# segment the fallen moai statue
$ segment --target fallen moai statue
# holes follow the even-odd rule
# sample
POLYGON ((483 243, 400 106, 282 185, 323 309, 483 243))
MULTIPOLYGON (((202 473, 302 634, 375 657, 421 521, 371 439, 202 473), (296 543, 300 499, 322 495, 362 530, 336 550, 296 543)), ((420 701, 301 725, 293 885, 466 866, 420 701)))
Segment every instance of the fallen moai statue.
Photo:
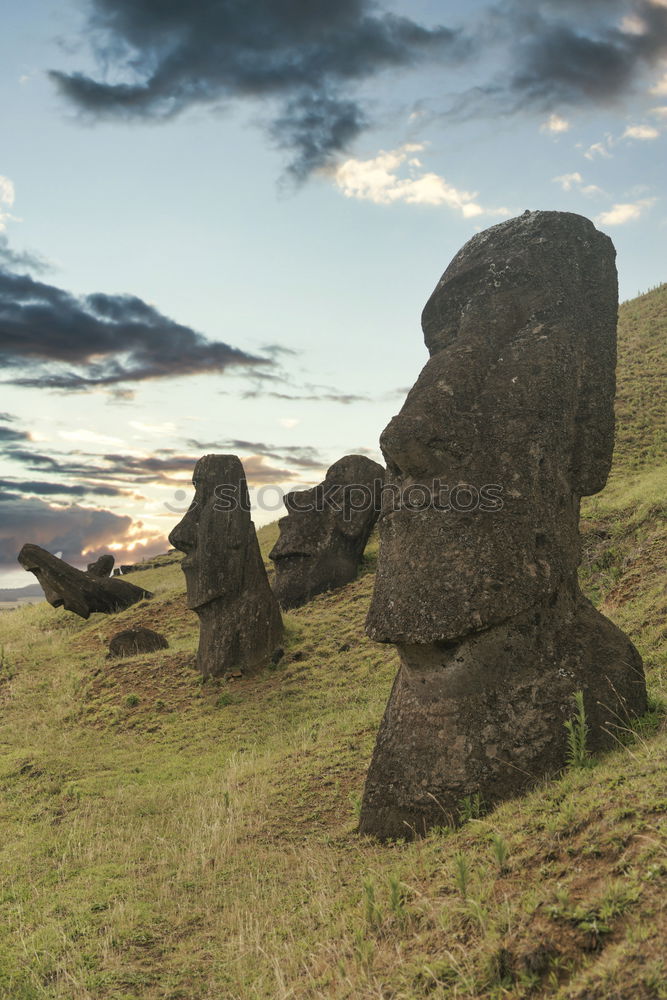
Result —
POLYGON ((206 455, 196 463, 193 475, 195 497, 189 510, 169 535, 170 545, 186 554, 181 564, 186 580, 188 607, 196 612, 200 620, 200 637, 197 658, 198 668, 204 676, 220 676, 232 671, 242 671, 246 676, 258 671, 267 665, 282 636, 283 626, 279 607, 269 584, 251 516, 247 484, 242 464, 235 455, 206 455))
POLYGON ((111 613, 125 609, 143 599, 153 597, 151 592, 113 577, 101 578, 75 568, 37 545, 26 543, 21 550, 17 559, 21 565, 36 576, 44 592, 47 601, 54 607, 62 607, 86 619, 94 612, 111 613))
POLYGON ((274 561, 276 573, 274 591, 282 608, 289 609, 303 605, 318 594, 343 586, 356 578, 368 539, 379 514, 380 495, 384 477, 384 468, 363 455, 350 455, 342 458, 330 467, 323 482, 310 489, 288 493, 283 500, 289 513, 279 521, 280 537, 268 556, 274 561))
POLYGON ((396 644, 402 661, 377 738, 362 801, 359 830, 385 838, 414 836, 433 826, 455 822, 465 798, 476 796, 488 806, 519 793, 544 776, 557 772, 568 761, 565 722, 574 714, 573 693, 583 691, 590 750, 615 745, 615 732, 647 707, 642 660, 629 639, 582 595, 578 586, 580 497, 598 493, 606 483, 613 452, 617 303, 615 253, 612 241, 581 216, 556 212, 530 212, 474 236, 451 262, 424 309, 422 324, 430 357, 400 412, 382 433, 381 446, 389 467, 380 526, 381 550, 366 632, 377 641, 396 644))

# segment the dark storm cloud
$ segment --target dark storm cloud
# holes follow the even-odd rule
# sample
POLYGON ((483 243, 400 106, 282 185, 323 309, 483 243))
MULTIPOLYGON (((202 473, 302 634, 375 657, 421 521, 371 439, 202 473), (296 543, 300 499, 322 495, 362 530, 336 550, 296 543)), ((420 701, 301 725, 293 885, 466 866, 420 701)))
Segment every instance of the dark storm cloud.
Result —
POLYGON ((150 456, 142 457, 113 454, 101 454, 87 455, 76 451, 66 454, 53 454, 47 455, 27 449, 13 448, 6 453, 8 457, 22 464, 31 471, 79 479, 86 483, 105 482, 120 482, 129 486, 158 480, 171 481, 174 473, 186 473, 191 471, 196 459, 193 455, 178 454, 169 449, 163 449, 150 456))
MULTIPOLYGON (((7 453, 10 458, 22 464, 30 471, 39 475, 54 475, 77 481, 86 487, 86 492, 93 494, 100 489, 93 484, 119 484, 119 493, 149 484, 160 483, 164 485, 181 486, 190 479, 195 465, 203 452, 215 449, 228 450, 234 442, 203 446, 200 442, 188 442, 193 448, 192 453, 180 453, 170 449, 161 449, 149 456, 130 456, 111 453, 103 455, 87 455, 76 452, 68 454, 46 455, 26 449, 14 448, 7 453)), ((299 468, 319 467, 319 463, 312 462, 309 449, 276 449, 273 453, 257 450, 248 458, 244 458, 244 466, 251 462, 246 472, 250 482, 277 482, 293 478, 294 470, 276 467, 265 462, 269 457, 290 463, 299 468)))
MULTIPOLYGON (((28 480, 9 478, 0 478, 0 491, 14 490, 18 491, 17 496, 24 496, 28 494, 35 494, 39 496, 73 496, 81 498, 91 495, 110 497, 118 497, 129 496, 128 491, 112 486, 89 484, 62 484, 50 481, 40 480, 28 480)), ((0 499, 7 495, 0 492, 0 499)))
POLYGON ((515 11, 515 24, 521 38, 516 47, 516 68, 509 81, 509 90, 521 103, 549 108, 557 104, 607 103, 629 91, 643 73, 667 54, 667 8, 642 0, 636 3, 598 3, 592 8, 567 6, 565 19, 561 4, 542 3, 543 12, 532 8, 525 16, 518 7, 515 11), (644 32, 635 34, 622 31, 619 26, 619 14, 638 16, 647 28, 644 32))
POLYGON ((272 100, 277 107, 269 129, 275 141, 293 154, 290 170, 298 179, 330 160, 368 124, 363 108, 348 89, 384 70, 408 67, 429 58, 444 58, 451 64, 468 53, 471 44, 458 32, 445 27, 427 29, 408 18, 382 12, 372 0, 256 0, 252 3, 224 0, 89 0, 91 38, 101 67, 110 67, 115 78, 98 80, 81 73, 50 73, 64 97, 95 117, 167 119, 195 105, 229 103, 250 98, 272 100))
POLYGON ((26 433, 0 424, 0 442, 12 442, 29 440, 29 435, 26 433))
POLYGON ((6 369, 6 383, 28 387, 77 390, 126 382, 222 371, 229 367, 244 368, 274 364, 270 359, 257 357, 221 342, 209 342, 199 333, 170 319, 139 298, 129 295, 94 294, 78 297, 52 285, 37 281, 28 275, 0 269, 0 368, 6 369), (26 374, 14 374, 13 370, 20 367, 26 374))
POLYGON ((464 121, 482 115, 511 114, 522 111, 549 112, 565 107, 593 107, 610 104, 645 86, 647 74, 667 55, 667 8, 646 0, 565 0, 508 0, 488 8, 479 25, 478 42, 481 50, 502 46, 507 66, 492 79, 480 79, 476 85, 452 98, 444 118, 464 121), (637 33, 622 30, 623 17, 635 18, 646 29, 637 33))
POLYGON ((0 525, 0 566, 16 569, 16 558, 21 546, 28 541, 42 546, 52 552, 62 551, 64 560, 76 563, 81 561, 81 553, 84 549, 102 547, 126 535, 132 523, 129 516, 120 516, 106 510, 85 508, 74 504, 67 507, 54 507, 39 499, 27 499, 21 498, 3 503, 0 525))

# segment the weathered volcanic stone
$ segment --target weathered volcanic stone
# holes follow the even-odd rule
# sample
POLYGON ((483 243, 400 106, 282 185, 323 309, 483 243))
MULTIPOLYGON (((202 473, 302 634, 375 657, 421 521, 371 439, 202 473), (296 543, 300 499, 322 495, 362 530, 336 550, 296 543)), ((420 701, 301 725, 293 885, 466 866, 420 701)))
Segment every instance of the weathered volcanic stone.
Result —
POLYGON ((289 515, 279 520, 280 536, 269 556, 275 563, 276 578, 274 590, 281 606, 286 609, 298 607, 323 592, 340 587, 355 579, 370 534, 379 515, 381 490, 384 478, 384 469, 377 463, 362 455, 349 455, 339 460, 328 470, 324 481, 312 489, 288 493, 284 501, 289 515))
POLYGON ((190 509, 169 535, 170 545, 186 554, 181 564, 186 580, 188 605, 200 618, 200 639, 197 657, 198 667, 204 676, 220 676, 232 670, 242 670, 244 674, 252 674, 267 665, 282 636, 283 628, 280 610, 269 584, 251 517, 246 479, 240 459, 232 455, 205 455, 195 466, 193 478, 196 494, 190 509))
POLYGON ((109 554, 104 554, 98 558, 95 562, 88 564, 86 572, 90 575, 101 578, 105 578, 111 576, 114 567, 115 559, 113 555, 109 554))
POLYGON ((409 836, 456 819, 462 798, 478 793, 488 806, 520 792, 566 763, 566 720, 573 715, 572 693, 583 690, 592 749, 614 745, 613 729, 646 709, 642 660, 629 639, 586 600, 577 586, 579 497, 600 492, 606 481, 613 452, 617 295, 614 244, 583 217, 567 213, 532 212, 476 235, 453 259, 426 306, 421 320, 430 357, 400 412, 384 431, 380 442, 389 467, 380 526, 381 550, 367 630, 372 639, 397 645, 402 663, 381 725, 363 796, 360 830, 385 838, 409 836))
POLYGON ((47 601, 54 607, 62 607, 86 619, 94 612, 111 613, 125 609, 143 599, 153 597, 152 593, 144 589, 115 578, 99 578, 89 573, 78 570, 37 545, 26 543, 21 550, 17 559, 21 565, 36 576, 44 592, 47 601))
POLYGON ((169 644, 163 635, 144 627, 120 631, 110 638, 108 658, 132 656, 143 653, 148 653, 167 648, 169 644))

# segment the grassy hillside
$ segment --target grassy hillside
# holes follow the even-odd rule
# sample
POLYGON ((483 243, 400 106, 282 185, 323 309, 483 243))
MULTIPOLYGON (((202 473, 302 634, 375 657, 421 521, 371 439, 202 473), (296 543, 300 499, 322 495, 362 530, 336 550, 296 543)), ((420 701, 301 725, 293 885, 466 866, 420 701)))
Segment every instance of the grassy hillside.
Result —
MULTIPOLYGON (((666 353, 667 285, 622 307, 619 379, 619 447, 610 487, 585 503, 583 585, 599 606, 631 634, 648 663, 653 711, 634 732, 619 733, 619 748, 583 770, 574 770, 484 817, 462 802, 463 827, 439 830, 419 843, 381 846, 354 833, 364 775, 397 664, 394 651, 367 641, 362 630, 378 550, 372 541, 359 580, 287 616, 286 655, 277 668, 253 680, 204 684, 193 669, 197 619, 185 608, 181 569, 172 563, 134 575, 157 596, 112 618, 95 614, 88 623, 42 604, 0 616, 0 878, 0 997, 15 1000, 258 1000, 554 997, 575 1000, 658 1000, 667 998, 665 782, 667 735, 659 701, 667 695, 664 495, 665 439, 660 430, 653 378, 666 353), (117 629, 139 623, 165 632, 170 649, 122 661, 105 661, 106 641, 117 629)), ((260 531, 265 555, 275 538, 275 525, 260 531)))

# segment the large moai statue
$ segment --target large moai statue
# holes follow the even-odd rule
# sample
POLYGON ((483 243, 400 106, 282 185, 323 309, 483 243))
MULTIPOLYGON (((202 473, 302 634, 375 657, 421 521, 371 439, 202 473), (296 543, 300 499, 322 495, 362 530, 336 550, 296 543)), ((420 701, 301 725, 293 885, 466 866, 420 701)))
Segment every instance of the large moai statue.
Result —
POLYGON ((289 609, 303 605, 318 594, 343 586, 356 578, 365 547, 378 515, 384 468, 363 455, 348 455, 339 460, 328 469, 324 481, 311 489, 288 493, 284 500, 288 515, 279 521, 280 537, 268 556, 274 561, 276 574, 274 590, 282 608, 289 609))
MULTIPOLYGON (((61 607, 87 620, 92 613, 113 613, 123 610, 140 601, 153 596, 150 591, 118 579, 79 570, 35 544, 25 543, 18 556, 18 561, 24 568, 35 575, 43 590, 47 601, 54 607, 61 607)), ((91 566, 98 566, 100 560, 91 566)))
POLYGON ((424 309, 422 324, 430 357, 400 412, 384 430, 380 443, 389 468, 380 524, 381 552, 366 632, 377 641, 396 644, 402 661, 378 735, 363 798, 359 830, 382 837, 409 837, 455 821, 465 797, 478 795, 487 807, 520 792, 544 776, 557 772, 567 761, 565 721, 573 716, 573 692, 583 690, 591 750, 614 745, 616 731, 647 706, 642 660, 629 639, 585 599, 578 588, 580 498, 600 491, 606 482, 613 452, 617 305, 616 255, 611 240, 580 215, 554 212, 529 212, 474 236, 451 262, 424 309))
POLYGON ((197 462, 193 474, 195 496, 191 507, 169 536, 170 545, 186 554, 181 564, 186 580, 188 607, 196 612, 200 621, 200 638, 196 664, 204 676, 219 676, 237 670, 246 675, 259 671, 267 664, 282 636, 283 628, 280 610, 270 588, 251 516, 247 484, 242 464, 235 455, 206 455, 197 462))

